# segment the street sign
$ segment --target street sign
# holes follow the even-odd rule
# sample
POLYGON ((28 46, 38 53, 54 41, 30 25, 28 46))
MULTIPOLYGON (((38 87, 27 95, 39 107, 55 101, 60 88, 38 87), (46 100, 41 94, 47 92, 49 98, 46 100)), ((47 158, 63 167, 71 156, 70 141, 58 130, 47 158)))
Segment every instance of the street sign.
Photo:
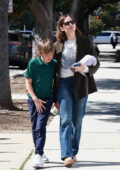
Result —
POLYGON ((8 0, 8 13, 12 13, 13 11, 13 0, 8 0))

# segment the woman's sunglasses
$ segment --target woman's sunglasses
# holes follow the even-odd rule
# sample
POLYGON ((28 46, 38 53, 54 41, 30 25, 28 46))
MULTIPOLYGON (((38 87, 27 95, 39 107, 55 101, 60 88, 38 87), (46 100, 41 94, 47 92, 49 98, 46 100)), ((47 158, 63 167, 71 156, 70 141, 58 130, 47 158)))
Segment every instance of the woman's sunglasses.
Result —
POLYGON ((67 26, 71 24, 75 24, 75 21, 73 20, 69 20, 71 21, 64 22, 63 25, 67 26))

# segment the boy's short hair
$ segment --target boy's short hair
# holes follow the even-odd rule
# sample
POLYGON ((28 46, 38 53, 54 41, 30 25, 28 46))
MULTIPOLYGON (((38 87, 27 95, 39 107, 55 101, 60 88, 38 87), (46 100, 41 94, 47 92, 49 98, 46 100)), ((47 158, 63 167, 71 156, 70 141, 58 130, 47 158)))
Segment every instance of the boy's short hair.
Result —
POLYGON ((42 39, 44 40, 40 40, 38 44, 38 51, 41 53, 46 53, 46 54, 50 52, 54 52, 54 45, 52 41, 53 40, 47 39, 42 39))

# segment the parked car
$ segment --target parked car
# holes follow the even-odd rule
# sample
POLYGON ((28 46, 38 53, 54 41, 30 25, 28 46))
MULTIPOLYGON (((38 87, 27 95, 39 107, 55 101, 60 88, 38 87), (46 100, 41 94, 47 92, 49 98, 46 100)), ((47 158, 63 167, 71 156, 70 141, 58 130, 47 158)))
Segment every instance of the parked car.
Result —
POLYGON ((18 66, 21 68, 25 68, 26 67, 28 62, 31 57, 32 53, 32 41, 28 39, 30 38, 28 37, 25 38, 20 32, 11 30, 8 30, 8 49, 9 61, 9 65, 18 66))
POLYGON ((115 33, 115 34, 118 38, 118 43, 120 43, 120 31, 101 31, 101 32, 94 36, 93 39, 93 43, 96 44, 108 44, 112 41, 110 41, 111 37, 111 34, 114 33, 115 33))
POLYGON ((33 36, 34 32, 33 34, 33 31, 29 30, 21 30, 19 31, 23 36, 24 37, 28 37, 33 36))

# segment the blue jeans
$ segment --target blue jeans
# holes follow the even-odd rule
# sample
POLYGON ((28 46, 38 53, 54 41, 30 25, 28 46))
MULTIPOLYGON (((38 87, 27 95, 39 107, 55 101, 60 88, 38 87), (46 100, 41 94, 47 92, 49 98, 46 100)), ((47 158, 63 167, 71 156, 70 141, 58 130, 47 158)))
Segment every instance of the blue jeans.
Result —
POLYGON ((30 115, 32 126, 32 132, 33 140, 35 148, 35 154, 39 154, 41 155, 45 152, 43 151, 44 147, 46 138, 46 127, 49 115, 50 115, 50 111, 52 103, 52 99, 50 98, 41 99, 47 102, 45 103, 46 111, 44 108, 43 112, 37 112, 36 107, 33 100, 31 99, 33 98, 28 98, 28 107, 30 115))
POLYGON ((85 114, 86 103, 87 101, 88 96, 84 97, 80 99, 79 100, 75 98, 75 94, 74 92, 75 88, 74 83, 74 78, 72 77, 68 77, 70 78, 61 78, 60 81, 58 93, 58 101, 60 108, 60 136, 61 154, 61 159, 63 159, 66 157, 72 157, 76 155, 78 153, 80 140, 81 134, 82 120, 85 114))

